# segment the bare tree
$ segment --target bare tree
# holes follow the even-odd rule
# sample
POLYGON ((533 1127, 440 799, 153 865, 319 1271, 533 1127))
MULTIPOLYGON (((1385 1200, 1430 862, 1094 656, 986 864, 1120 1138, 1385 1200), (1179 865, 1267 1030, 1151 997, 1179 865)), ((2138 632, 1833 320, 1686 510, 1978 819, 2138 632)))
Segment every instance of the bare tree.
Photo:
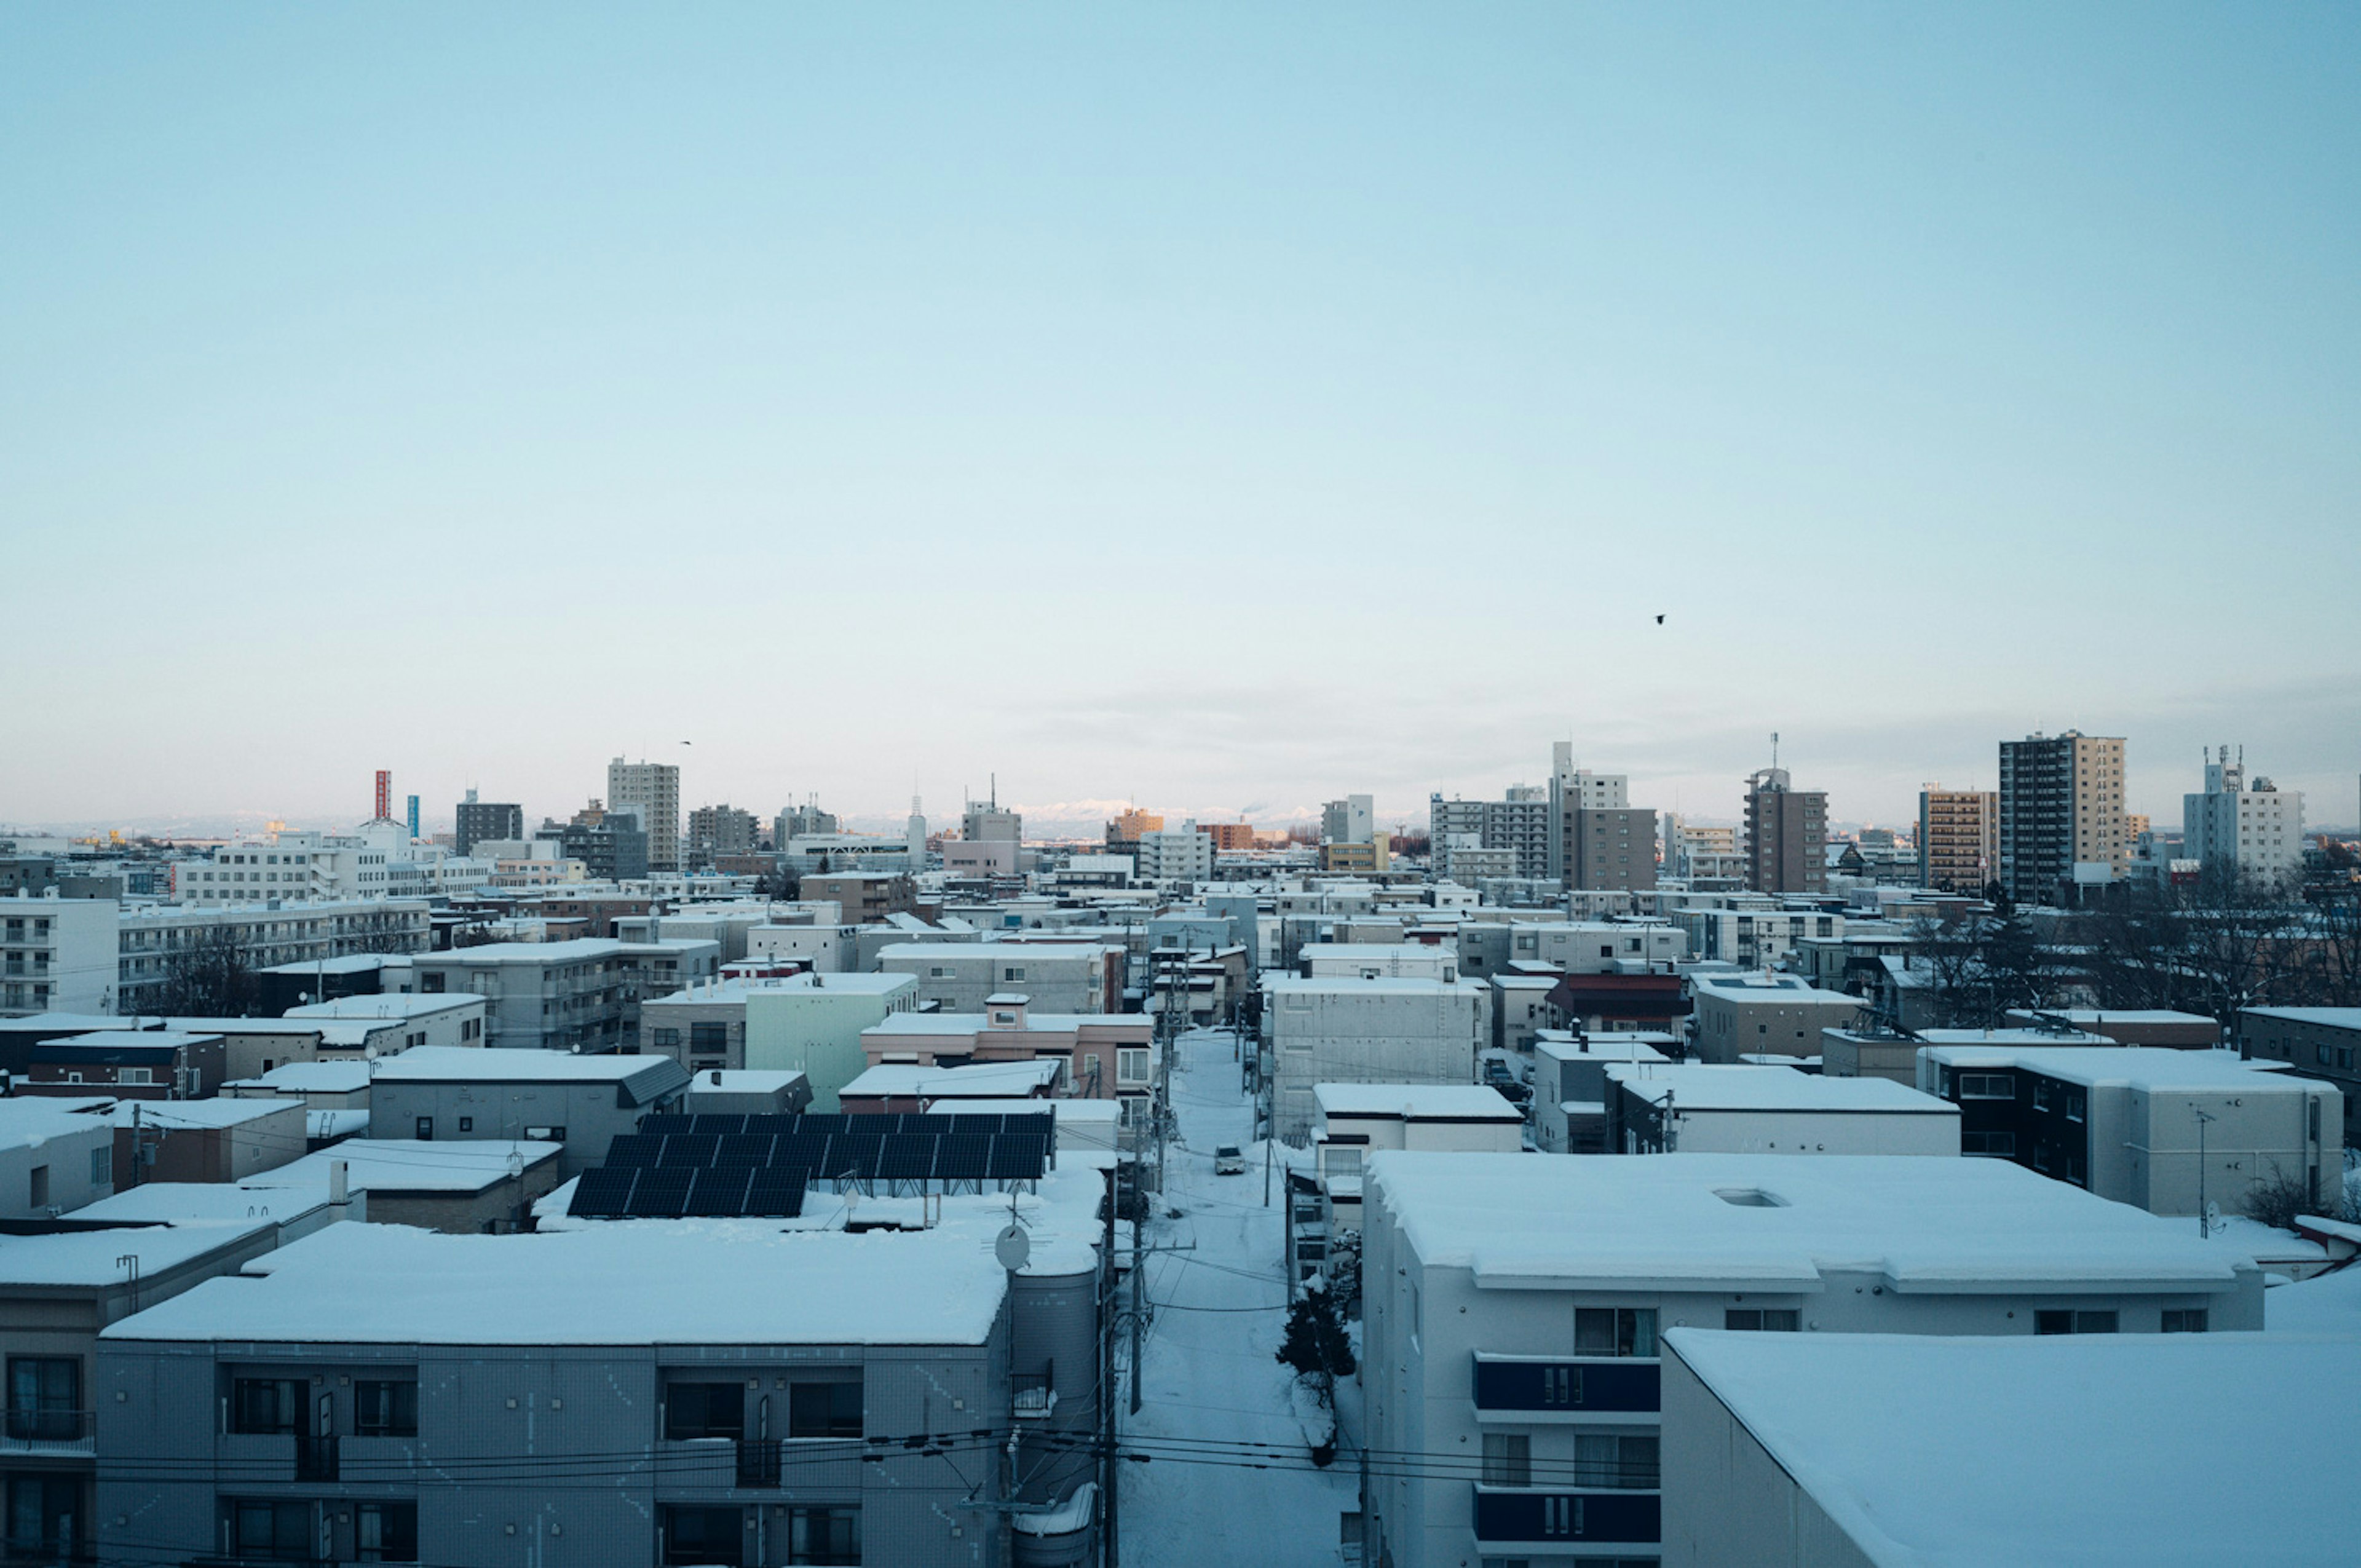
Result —
POLYGON ((190 933, 190 941, 167 954, 164 977, 155 994, 154 1009, 162 1014, 187 1017, 245 1017, 259 1003, 260 983, 234 927, 215 925, 190 933))

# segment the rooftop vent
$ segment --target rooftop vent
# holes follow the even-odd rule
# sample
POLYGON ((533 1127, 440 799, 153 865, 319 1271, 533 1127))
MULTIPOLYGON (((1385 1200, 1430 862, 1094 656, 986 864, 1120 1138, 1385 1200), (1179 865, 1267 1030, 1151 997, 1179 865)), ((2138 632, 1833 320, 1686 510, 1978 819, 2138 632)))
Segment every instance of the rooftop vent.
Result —
POLYGON ((1732 1206, 1758 1208, 1775 1208, 1787 1206, 1786 1201, 1757 1188, 1726 1188, 1715 1190, 1716 1196, 1732 1206))

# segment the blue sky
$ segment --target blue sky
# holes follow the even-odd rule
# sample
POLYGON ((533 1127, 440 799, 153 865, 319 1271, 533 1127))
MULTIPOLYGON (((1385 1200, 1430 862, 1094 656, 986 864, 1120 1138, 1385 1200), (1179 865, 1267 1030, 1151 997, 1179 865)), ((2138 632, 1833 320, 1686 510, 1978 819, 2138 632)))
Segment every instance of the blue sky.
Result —
POLYGON ((2231 740, 2334 822, 2355 818, 2361 438, 2361 10, 2142 6, 786 8, 778 7, 8 8, 0 35, 0 508, 10 584, 0 821, 130 820, 179 811, 361 816, 377 765, 444 815, 464 783, 555 813, 598 791, 615 751, 693 757, 683 793, 763 809, 812 790, 847 812, 944 811, 996 769, 1004 798, 1085 816, 1111 799, 1277 820, 1351 789, 1394 815, 1542 774, 1553 738, 1633 780, 1637 802, 1726 816, 1778 729, 1784 760, 1844 818, 1900 818, 1924 779, 1991 784, 1996 739, 2070 726, 2130 737, 2133 805, 2174 818, 2204 743, 2231 740))

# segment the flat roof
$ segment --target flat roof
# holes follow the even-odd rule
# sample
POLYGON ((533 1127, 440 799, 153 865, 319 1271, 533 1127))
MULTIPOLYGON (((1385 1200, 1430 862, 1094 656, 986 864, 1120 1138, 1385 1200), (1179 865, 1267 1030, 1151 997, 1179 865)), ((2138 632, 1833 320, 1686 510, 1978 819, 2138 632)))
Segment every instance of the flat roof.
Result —
POLYGON ((1344 976, 1307 977, 1277 974, 1264 979, 1265 988, 1279 993, 1454 995, 1487 991, 1488 982, 1469 979, 1447 981, 1425 977, 1388 976, 1372 978, 1344 976))
POLYGON ((224 1219, 203 1223, 123 1224, 29 1236, 0 1235, 0 1285, 98 1288, 126 1284, 130 1274, 122 1258, 136 1255, 140 1277, 146 1280, 277 1226, 279 1220, 258 1214, 249 1219, 224 1219))
POLYGON ((460 1008, 485 1006, 485 997, 468 992, 383 992, 341 997, 286 1009, 285 1017, 351 1020, 400 1020, 460 1008))
POLYGON ((1060 940, 1053 937, 1048 939, 981 942, 909 942, 888 944, 878 950, 878 961, 888 959, 943 961, 959 957, 1006 959, 1012 952, 1023 954, 1022 962, 1040 958, 1095 958, 1116 949, 1097 942, 1060 940))
POLYGON ((1921 1045, 1971 1045, 1974 1044, 2122 1048, 2119 1042, 2102 1035, 2071 1031, 2064 1032, 2034 1028, 1971 1029, 1968 1028, 1927 1028, 1915 1031, 1921 1045))
POLYGON ((917 976, 900 972, 835 972, 828 973, 807 973, 782 978, 774 981, 749 982, 748 997, 778 995, 796 996, 816 992, 880 996, 917 985, 917 976))
POLYGON ((347 1139, 290 1163, 247 1178, 245 1185, 257 1188, 328 1188, 332 1162, 346 1163, 348 1187, 382 1192, 476 1193, 496 1186, 520 1168, 527 1171, 563 1156, 562 1143, 521 1140, 438 1141, 347 1139))
POLYGON ((1862 1007, 1869 1005, 1863 998, 1842 992, 1820 989, 1797 977, 1784 974, 1766 975, 1752 970, 1730 975, 1695 973, 1689 979, 1693 991, 1731 1001, 1771 1001, 1862 1007))
POLYGON ((328 1201, 324 1184, 315 1193, 241 1182, 150 1182, 129 1188, 71 1212, 71 1218, 130 1223, 215 1224, 258 1219, 281 1223, 324 1208, 328 1201))
POLYGON ((2200 1025, 2219 1028, 2217 1021, 2209 1015, 2164 1009, 2050 1008, 2011 1008, 2006 1014, 2011 1017, 2031 1017, 2045 1014, 2063 1018, 2081 1025, 2109 1022, 2126 1023, 2200 1025))
POLYGON ((449 963, 467 965, 511 963, 560 964, 621 956, 627 944, 610 938, 576 938, 552 942, 499 942, 413 955, 413 966, 449 963))
POLYGON ((1053 1083, 1066 1065, 1061 1058, 978 1063, 951 1067, 932 1067, 911 1064, 881 1064, 870 1067, 839 1090, 840 1101, 845 1097, 978 1094, 1005 1096, 1015 1091, 1053 1083))
POLYGON ((2361 1007, 2290 1007, 2264 1006, 2242 1009, 2245 1014, 2289 1022, 2336 1028, 2361 1030, 2361 1007))
POLYGON ((1523 1113, 1489 1086, 1367 1083, 1315 1083, 1312 1091, 1323 1113, 1331 1117, 1391 1117, 1408 1121, 1459 1121, 1478 1120, 1521 1122, 1523 1113))
POLYGON ((1688 1064, 1606 1065, 1604 1075, 1638 1097, 1659 1106, 1670 1098, 1677 1113, 1759 1111, 1958 1116, 1957 1105, 1883 1078, 1831 1078, 1775 1065, 1688 1064))
POLYGON ((951 1114, 976 1113, 1038 1114, 1049 1111, 1059 1122, 1115 1124, 1121 1117, 1121 1103, 1117 1099, 1076 1097, 1050 1099, 1005 1098, 960 1099, 956 1102, 939 1102, 928 1107, 928 1113, 951 1114))
POLYGON ((375 1080, 383 1082, 490 1081, 525 1080, 596 1082, 627 1080, 659 1066, 673 1069, 685 1083, 688 1071, 671 1057, 653 1054, 577 1054, 555 1049, 434 1046, 423 1046, 374 1061, 375 1080))
POLYGON ((2190 1050, 2154 1047, 2119 1047, 2103 1050, 2081 1047, 1994 1047, 1978 1046, 1925 1046, 1920 1053, 1927 1059, 1956 1068, 2013 1068, 2085 1086, 2124 1085, 2145 1092, 2202 1091, 2301 1091, 2315 1086, 2311 1080, 2285 1078, 2257 1068, 2227 1050, 2190 1050))
POLYGON ((1006 1289, 1006 1276, 989 1249, 963 1232, 874 1234, 793 1231, 737 1222, 603 1224, 529 1235, 455 1235, 382 1224, 337 1223, 255 1260, 241 1276, 212 1279, 104 1331, 110 1340, 513 1345, 606 1344, 983 1344, 989 1340, 1006 1289))
POLYGON ((2325 1564, 2351 1563, 2361 1527, 2361 1489, 2351 1485, 2349 1412, 2361 1398, 2361 1344, 2252 1333, 1964 1336, 1763 1334, 1674 1328, 1664 1340, 1774 1460, 1877 1568, 1961 1568, 1988 1564, 2325 1564), (2027 1433, 2070 1431, 2074 1442, 2026 1442, 2027 1433))
POLYGON ((370 972, 379 970, 390 961, 406 965, 413 955, 372 954, 347 955, 312 960, 301 960, 265 967, 257 972, 269 974, 348 974, 370 972))
POLYGON ((1306 943, 1300 948, 1300 957, 1383 959, 1431 956, 1437 961, 1457 959, 1456 948, 1449 942, 1421 942, 1407 941, 1396 943, 1345 942, 1306 943))
POLYGON ((85 1110, 71 1110, 66 1107, 92 1102, 45 1096, 12 1096, 0 1099, 0 1148, 38 1148, 53 1137, 88 1134, 94 1130, 106 1131, 111 1139, 111 1120, 85 1110))
POLYGON ((111 1114, 114 1126, 124 1128, 138 1125, 186 1129, 222 1129, 282 1114, 303 1115, 302 1102, 290 1095, 260 1098, 216 1098, 199 1100, 129 1100, 117 1102, 111 1114))
POLYGON ((1118 1026, 1153 1034, 1154 1015, 1144 1014, 1057 1014, 1028 1011, 1026 1029, 993 1025, 986 1013, 897 1013, 862 1029, 862 1035, 896 1036, 912 1035, 995 1035, 1017 1036, 1034 1033, 1071 1033, 1084 1027, 1118 1026))
POLYGON ((169 1028, 193 1033, 223 1035, 323 1035, 325 1026, 323 1020, 251 1017, 218 1018, 176 1017, 166 1020, 169 1028))
POLYGON ((1672 1035, 1655 1032, 1622 1032, 1588 1035, 1587 1042, 1559 1032, 1542 1030, 1533 1044, 1534 1052, 1559 1061, 1584 1060, 1665 1062, 1673 1059, 1663 1047, 1676 1044, 1672 1035))
POLYGON ((776 1093, 806 1079, 806 1073, 796 1069, 708 1069, 697 1070, 687 1087, 690 1093, 776 1093))
POLYGON ((2186 1222, 2164 1220, 2001 1160, 1889 1156, 1794 1157, 1693 1153, 1535 1159, 1522 1154, 1383 1152, 1368 1157, 1371 1182, 1428 1266, 1469 1267, 1480 1287, 1597 1289, 1604 1280, 1674 1289, 1819 1288, 1822 1269, 1869 1270, 1900 1292, 1973 1293, 2015 1290, 2228 1290, 2238 1277, 2234 1260, 2202 1243, 2186 1222))
POLYGON ((296 1062, 286 1063, 256 1077, 239 1080, 225 1087, 260 1087, 286 1094, 311 1092, 352 1092, 368 1088, 371 1080, 370 1064, 365 1060, 296 1062))

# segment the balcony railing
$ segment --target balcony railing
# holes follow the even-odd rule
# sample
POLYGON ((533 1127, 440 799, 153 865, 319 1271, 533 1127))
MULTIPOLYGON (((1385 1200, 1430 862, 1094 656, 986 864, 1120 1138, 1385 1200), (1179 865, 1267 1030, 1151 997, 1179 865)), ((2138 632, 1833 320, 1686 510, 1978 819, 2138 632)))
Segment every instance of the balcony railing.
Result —
POLYGON ((736 1486, 741 1488, 776 1489, 782 1486, 782 1439, 740 1439, 736 1444, 736 1486))
POLYGON ((1036 1374, 1012 1374, 1011 1378, 1013 1415, 1019 1420, 1044 1420, 1054 1411, 1057 1402, 1053 1368, 1036 1374))
POLYGON ((1478 1486, 1475 1497, 1475 1532, 1479 1543, 1595 1542, 1640 1544, 1656 1542, 1661 1537, 1661 1497, 1653 1493, 1585 1493, 1564 1490, 1500 1489, 1478 1486))
POLYGON ((335 1435, 315 1436, 299 1435, 294 1438, 294 1471, 297 1481, 337 1481, 340 1477, 340 1440, 335 1435))
POLYGON ((9 1409, 0 1429, 0 1454, 94 1454, 94 1413, 80 1411, 9 1409))

